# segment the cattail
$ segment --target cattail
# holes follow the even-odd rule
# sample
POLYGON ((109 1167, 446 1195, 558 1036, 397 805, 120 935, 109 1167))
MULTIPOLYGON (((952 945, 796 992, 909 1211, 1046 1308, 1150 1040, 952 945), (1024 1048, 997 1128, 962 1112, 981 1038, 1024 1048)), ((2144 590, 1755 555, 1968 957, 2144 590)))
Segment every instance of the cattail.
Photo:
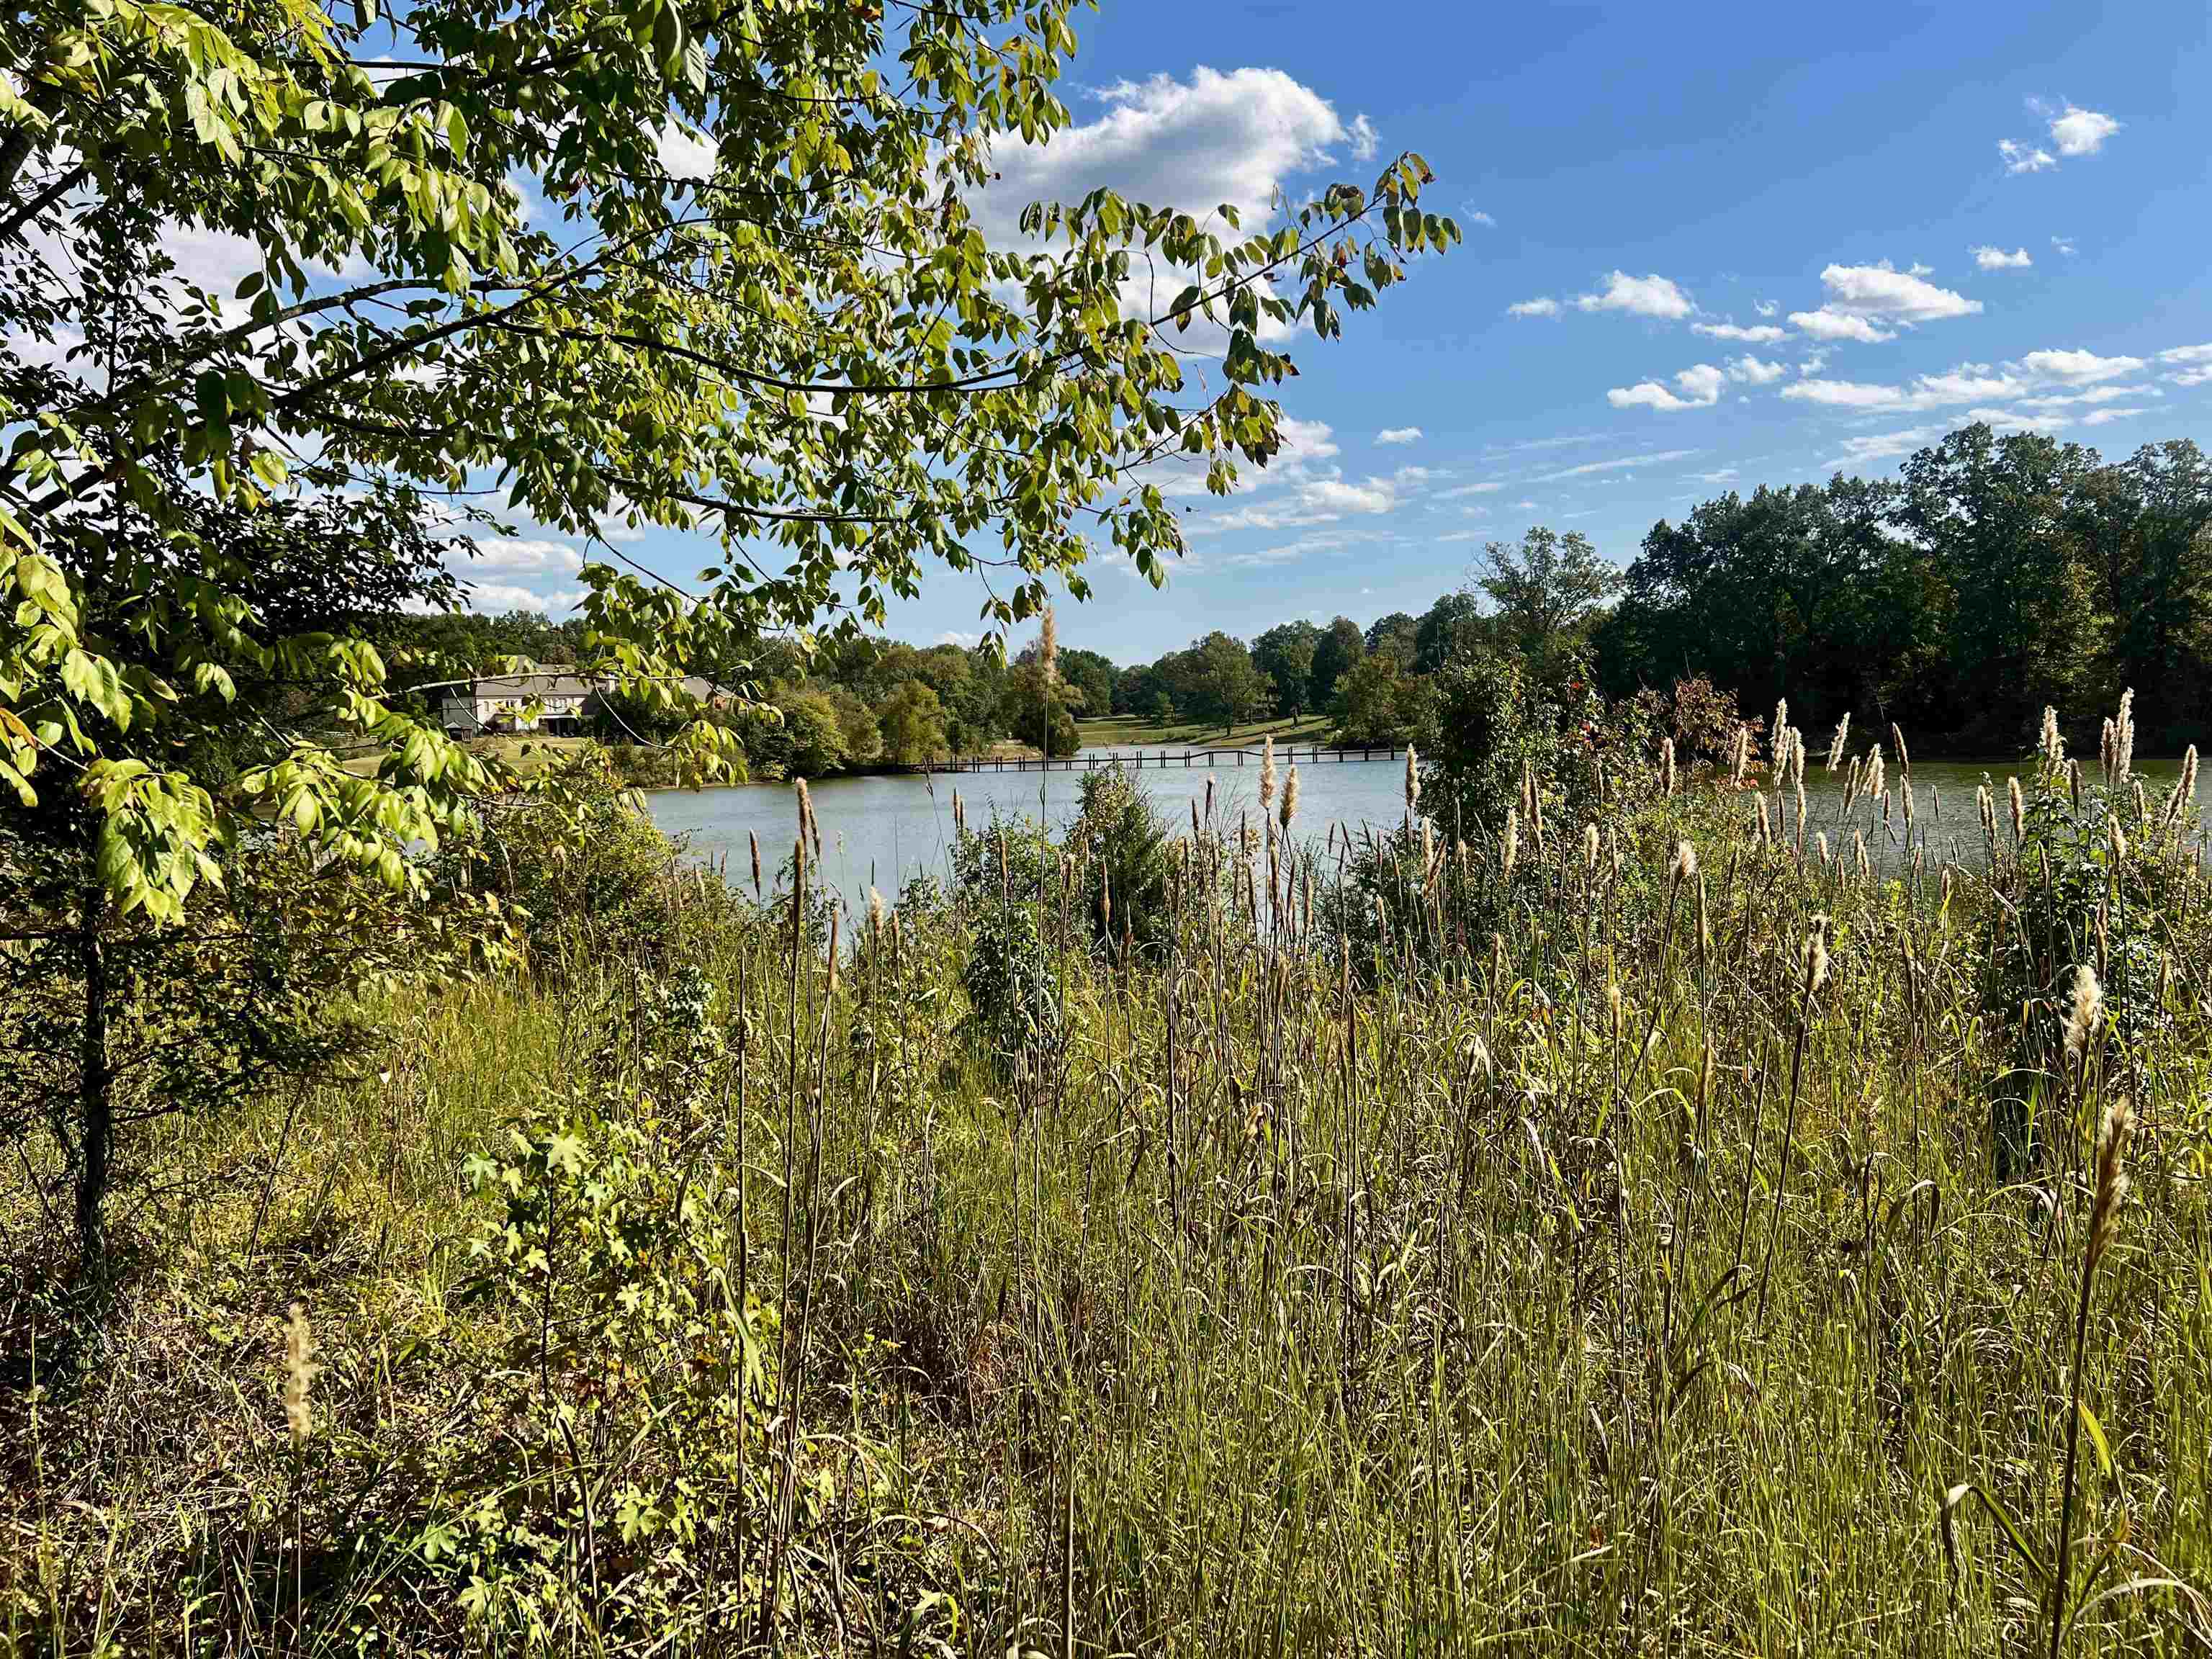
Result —
POLYGON ((1501 879, 1510 884, 1517 861, 1519 842, 1519 814, 1516 808, 1509 807, 1507 811, 1501 856, 1501 879))
POLYGON ((2017 775, 2008 775, 2008 796, 2011 826, 2016 849, 2021 844, 2025 831, 2025 811, 2023 793, 2017 775))
POLYGON ((817 863, 820 864, 822 854, 821 838, 807 781, 803 776, 793 780, 799 805, 801 833, 811 844, 817 863))
POLYGON ((2133 1127, 2131 1106, 2125 1096, 2114 1099, 2103 1115, 2098 1135, 2096 1151, 2096 1186, 2087 1255, 2087 1271, 2093 1273, 2115 1235, 2118 1212, 2124 1201, 2130 1184, 2125 1168, 2125 1158, 2133 1127))
POLYGON ((1586 826, 1583 841, 1583 860, 1586 874, 1595 874, 1599 854, 1600 839, 1597 825, 1593 822, 1586 826))
POLYGON ((2162 823, 2168 828, 2184 823, 2185 817, 2185 808, 2193 805, 2198 753, 2195 745, 2191 744, 2185 750, 2179 778, 2169 797, 2162 816, 2162 823))
POLYGON ((1826 769, 1832 774, 1842 762, 1850 725, 1850 714, 1847 710, 1835 729, 1826 763, 1826 769))
POLYGON ((1044 684, 1048 688, 1056 683, 1058 647, 1055 613, 1052 605, 1048 604, 1044 606, 1040 621, 1039 649, 1039 663, 1044 684))
POLYGON ((295 1301, 289 1307, 284 1326, 285 1341, 283 1403, 289 1436, 295 1448, 302 1447, 314 1431, 311 1396, 313 1382, 323 1368, 314 1361, 311 1327, 302 1304, 295 1301))
POLYGON ((1276 781, 1276 771, 1273 737, 1271 733, 1263 738, 1262 753, 1259 789, 1259 797, 1264 816, 1271 806, 1274 798, 1276 781))
POLYGON ((1670 737, 1662 740, 1661 751, 1662 793, 1672 797, 1675 789, 1675 753, 1674 742, 1670 737))
POLYGON ((1406 808, 1409 816, 1418 809, 1421 788, 1417 755, 1414 746, 1409 742, 1407 747, 1404 791, 1406 808))
POLYGON ((763 883, 761 854, 757 833, 749 830, 748 836, 750 848, 751 877, 757 901, 763 895, 763 883))
POLYGON ((1297 768, 1294 760, 1290 765, 1285 781, 1282 794, 1279 819, 1281 830, 1287 835, 1291 829, 1297 808, 1300 785, 1297 768))
POLYGON ((2102 989, 2093 968, 2085 963, 2075 969, 2063 1039, 2064 1052, 2069 1062, 2078 1066, 2085 1062, 2089 1045, 2100 1030, 2102 1017, 2102 989))
POLYGON ((2044 710, 2039 744, 2039 752, 2045 774, 2051 776, 2059 771, 2064 762, 2064 749, 2055 706, 2047 705, 2044 710))
POLYGON ((1188 802, 1191 819, 1192 835, 1194 845, 1201 835, 1200 811, 1197 799, 1194 796, 1188 802))
POLYGON ((879 939, 884 930, 885 912, 884 900, 878 890, 872 884, 868 892, 866 911, 867 926, 872 939, 879 939))
POLYGON ((1804 949, 1803 992, 1808 999, 1823 988, 1828 977, 1829 961, 1825 935, 1828 920, 1825 915, 1816 915, 1812 918, 1812 927, 1804 949))
POLYGON ((967 826, 964 800, 957 786, 953 790, 951 807, 953 821, 957 833, 965 835, 967 826))
POLYGON ((839 941, 842 908, 841 905, 830 911, 828 950, 828 970, 825 995, 834 997, 838 988, 840 958, 839 941))

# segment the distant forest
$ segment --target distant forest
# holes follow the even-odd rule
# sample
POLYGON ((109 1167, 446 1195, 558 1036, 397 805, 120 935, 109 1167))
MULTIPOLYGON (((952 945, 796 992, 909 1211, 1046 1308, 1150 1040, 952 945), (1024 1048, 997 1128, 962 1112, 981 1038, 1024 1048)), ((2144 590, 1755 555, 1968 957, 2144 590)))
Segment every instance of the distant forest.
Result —
MULTIPOLYGON (((1903 726, 1923 754, 2024 751, 2047 704, 2075 725, 2135 687, 2146 750, 2172 750, 2202 735, 2212 714, 2212 464, 2190 440, 2153 444, 2114 464, 2087 446, 1972 424, 1911 457, 1894 482, 1848 479, 1723 494, 1651 529, 1624 573, 1579 535, 1534 527, 1518 542, 1492 543, 1458 588, 1419 614, 1282 623, 1247 642, 1217 631, 1150 663, 1120 666, 1094 651, 1060 648, 1050 700, 1054 753, 1073 751, 1077 719, 1119 714, 1158 726, 1325 715, 1341 742, 1383 743, 1417 734, 1435 717, 1437 677, 1454 660, 1489 655, 1553 683, 1585 678, 1611 697, 1703 677, 1753 711, 1785 698, 1808 732, 1841 720, 1903 726)), ((1048 703, 1034 641, 1009 662, 992 649, 830 640, 809 656, 792 644, 765 642, 757 674, 781 720, 739 715, 756 776, 916 763, 1012 738, 1036 744, 1048 703)), ((560 659, 575 654, 581 626, 525 614, 412 619, 410 635, 425 644, 560 659)))

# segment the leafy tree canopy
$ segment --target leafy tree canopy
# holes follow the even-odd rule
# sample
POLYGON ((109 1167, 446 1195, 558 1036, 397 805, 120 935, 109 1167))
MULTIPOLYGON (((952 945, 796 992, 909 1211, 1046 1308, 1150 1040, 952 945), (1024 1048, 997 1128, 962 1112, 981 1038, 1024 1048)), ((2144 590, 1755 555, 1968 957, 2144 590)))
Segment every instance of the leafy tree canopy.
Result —
MULTIPOLYGON (((586 566, 581 665, 675 702, 683 671, 740 674, 762 635, 841 617, 873 623, 937 565, 982 576, 993 629, 1036 612, 1055 580, 1082 597, 1085 556, 1107 541, 1156 582, 1182 540, 1152 464, 1179 457, 1219 493, 1280 446, 1273 389, 1296 369, 1261 334, 1297 321, 1325 340, 1457 228, 1418 205, 1428 169, 1409 155, 1247 233, 1229 207, 1203 218, 1097 191, 1078 204, 1030 205, 1018 247, 989 246, 975 216, 994 145, 1043 142, 1068 120, 1054 88, 1075 44, 1068 0, 892 0, 891 5, 535 0, 514 9, 431 0, 385 17, 367 0, 337 18, 303 0, 241 0, 213 14, 143 0, 31 0, 9 15, 0 100, 0 418, 15 434, 0 465, 0 784, 25 803, 57 787, 81 791, 98 820, 97 877, 125 908, 173 918, 241 816, 270 802, 321 851, 408 881, 407 848, 434 843, 498 778, 393 700, 386 657, 350 629, 291 632, 247 591, 230 548, 194 529, 195 501, 258 512, 291 490, 336 492, 387 483, 495 499, 560 533, 595 537, 610 520, 707 530, 722 546, 694 594, 600 562, 586 566), (161 251, 179 227, 250 241, 258 265, 228 295, 193 289, 161 251), (241 670, 313 691, 284 721, 224 713, 241 670), (194 769, 195 726, 246 732, 235 787, 194 769), (1222 343, 1218 374, 1188 376, 1173 340, 1195 321, 1222 343), (1139 262, 1182 274, 1164 306, 1129 305, 1139 262), (695 177, 664 159, 680 146, 710 158, 695 177), (90 572, 129 602, 96 604, 90 572)), ((701 719, 682 739, 695 773, 732 759, 730 730, 701 719)))

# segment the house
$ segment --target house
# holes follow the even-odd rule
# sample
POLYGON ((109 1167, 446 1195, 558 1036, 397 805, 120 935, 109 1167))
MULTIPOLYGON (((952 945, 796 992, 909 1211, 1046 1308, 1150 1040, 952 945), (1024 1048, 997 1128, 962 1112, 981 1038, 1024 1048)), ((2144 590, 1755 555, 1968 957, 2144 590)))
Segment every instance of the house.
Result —
MULTIPOLYGON (((441 706, 441 724, 451 733, 465 737, 487 732, 532 732, 550 735, 579 735, 599 709, 594 706, 605 683, 598 678, 583 676, 567 665, 547 665, 532 672, 487 676, 447 688, 441 706)), ((692 674, 682 681, 683 690, 703 708, 726 711, 735 704, 731 686, 692 674)))
POLYGON ((533 732, 550 735, 571 735, 583 731, 587 704, 597 691, 593 682, 564 665, 547 665, 534 672, 487 676, 447 688, 441 701, 441 722, 448 732, 465 736, 489 732, 533 732))

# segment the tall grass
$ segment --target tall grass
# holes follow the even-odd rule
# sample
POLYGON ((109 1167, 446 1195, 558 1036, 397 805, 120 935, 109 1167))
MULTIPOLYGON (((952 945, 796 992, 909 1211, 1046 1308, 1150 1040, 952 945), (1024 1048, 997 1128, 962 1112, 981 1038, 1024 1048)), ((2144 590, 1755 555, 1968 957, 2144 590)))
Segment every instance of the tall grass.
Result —
POLYGON ((1544 835, 1544 802, 1465 845, 1422 833, 1413 775, 1395 839, 1320 848, 1204 819, 1171 849, 1154 951, 1132 947, 1128 915, 1093 929, 1085 847, 1024 864, 1000 844, 967 891, 908 893, 883 922, 842 928, 825 895, 750 902, 679 880, 656 953, 393 1010, 386 1069, 186 1134, 165 1149, 183 1188, 130 1218, 137 1266, 97 1323, 71 1308, 19 1204, 7 1211, 11 1258, 1 1626, 24 1649, 991 1652, 2201 1653, 2212 1640, 2212 1242, 2207 1236, 2206 894, 2178 834, 2094 865, 2106 887, 2039 931, 2023 918, 2077 874, 2028 831, 1982 870, 1911 860, 1893 880, 1806 848, 1802 815, 1765 833, 1729 789, 1687 775, 1544 835), (614 1244, 488 1271, 483 1241, 627 1181, 614 1244), (1052 1017, 1027 1024, 972 1005, 978 935, 1030 938, 1052 1017), (313 1436, 288 1429, 287 1308, 313 1320, 313 1436), (2076 1030, 2075 967, 2128 1008, 2076 1030), (627 1295, 689 1322, 654 1348, 627 1295), (1386 883, 1329 896, 1361 854, 1386 883))

